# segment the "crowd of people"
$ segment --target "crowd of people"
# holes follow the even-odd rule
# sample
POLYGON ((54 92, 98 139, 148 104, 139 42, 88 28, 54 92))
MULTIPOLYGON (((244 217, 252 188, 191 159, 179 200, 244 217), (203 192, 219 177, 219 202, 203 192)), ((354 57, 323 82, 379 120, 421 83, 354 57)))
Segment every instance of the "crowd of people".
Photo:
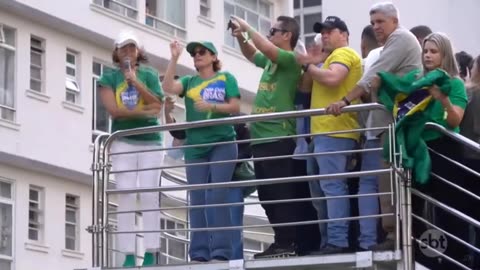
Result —
MULTIPOLYGON (((386 126, 394 120, 406 122, 415 114, 422 114, 424 122, 434 122, 475 141, 480 142, 480 123, 478 112, 480 105, 480 58, 473 58, 464 52, 455 54, 450 40, 444 33, 432 32, 428 26, 418 26, 408 30, 400 25, 398 9, 390 2, 373 4, 369 12, 370 24, 364 28, 361 37, 361 56, 349 44, 349 30, 346 22, 339 17, 329 16, 322 22, 315 23, 313 30, 318 34, 313 44, 308 44, 307 49, 298 46, 300 27, 294 18, 282 15, 274 21, 267 37, 239 17, 231 16, 231 33, 238 41, 242 54, 257 67, 263 69, 251 114, 273 113, 305 109, 326 108, 328 114, 304 119, 288 119, 260 121, 238 127, 230 124, 172 132, 173 136, 189 147, 184 150, 188 184, 231 182, 245 164, 232 162, 240 158, 263 158, 254 162, 253 179, 287 178, 302 175, 330 175, 351 171, 351 155, 331 152, 346 152, 362 148, 359 170, 375 170, 384 167, 381 152, 367 150, 381 147, 386 131, 377 128, 386 126), (423 87, 412 92, 391 111, 372 111, 364 113, 342 113, 342 108, 352 104, 375 102, 384 103, 385 93, 402 92, 391 81, 401 80, 403 76, 422 82, 423 87), (317 154, 310 158, 269 158, 310 152, 317 154), (287 138, 297 134, 312 134, 308 138, 297 139, 287 138), (236 139, 254 139, 250 144, 236 144, 236 139), (443 78, 442 85, 431 79, 434 75, 443 78), (361 127, 368 128, 367 132, 355 131, 361 127)), ((174 40, 170 45, 171 58, 161 83, 156 70, 143 64, 146 59, 139 40, 131 33, 117 39, 112 59, 119 67, 104 74, 99 81, 101 101, 113 119, 112 131, 158 125, 158 116, 165 103, 167 123, 176 122, 170 115, 174 95, 185 99, 186 122, 232 117, 240 112, 240 93, 235 75, 223 70, 214 43, 204 41, 187 43, 186 50, 192 57, 196 74, 176 78, 176 65, 184 47, 174 40), (165 100, 164 90, 169 96, 165 100)), ((356 205, 344 196, 351 194, 348 179, 332 178, 312 181, 261 185, 256 186, 260 202, 324 197, 332 199, 303 202, 263 203, 263 208, 271 225, 333 218, 337 221, 312 225, 273 226, 274 241, 266 250, 255 255, 255 259, 307 255, 321 255, 360 251, 389 249, 390 239, 383 236, 382 222, 377 218, 362 219, 358 222, 359 232, 352 241, 351 223, 343 219, 352 216, 353 209, 359 216, 377 215, 383 212, 379 196, 360 196, 356 205)), ((189 257, 194 262, 223 261, 243 258, 242 230, 191 231, 189 257)), ((113 143, 112 152, 139 151, 131 154, 114 156, 114 167, 124 169, 142 169, 163 163, 161 152, 140 152, 160 146, 161 134, 129 136, 113 143)), ((243 207, 189 208, 190 229, 239 226, 243 224, 243 207)), ((439 131, 421 128, 417 137, 436 153, 452 156, 479 172, 480 156, 467 149, 461 149, 439 131)), ((432 180, 425 184, 414 183, 414 187, 450 205, 478 220, 480 216, 471 209, 476 198, 464 199, 465 195, 443 182, 432 180)), ((189 205, 194 206, 243 202, 244 188, 217 188, 189 191, 189 205)), ((478 175, 460 172, 438 155, 430 154, 432 171, 479 196, 478 175)), ((151 170, 116 175, 117 188, 158 186, 159 171, 151 170)), ((459 221, 438 209, 434 209, 436 224, 468 242, 475 236, 480 239, 479 231, 470 233, 458 228, 459 221)), ((359 177, 357 194, 379 193, 383 187, 377 175, 359 177)), ((123 266, 135 266, 133 234, 119 235, 118 249, 127 254, 123 266)), ((453 244, 446 254, 463 263, 479 268, 478 254, 471 254, 453 244)), ((152 265, 154 254, 159 248, 158 234, 146 234, 143 265, 152 265)), ((146 210, 158 207, 158 193, 140 193, 139 199, 146 210)), ((143 213, 145 230, 159 230, 159 212, 143 213)), ((120 195, 119 210, 135 210, 136 194, 120 195)), ((133 230, 135 219, 132 214, 121 214, 118 227, 120 231, 133 230)), ((431 207, 414 197, 413 212, 424 218, 431 207)), ((414 220, 413 229, 417 238, 426 230, 426 226, 414 220)), ((443 262, 429 259, 416 252, 417 259, 429 266, 443 262)))

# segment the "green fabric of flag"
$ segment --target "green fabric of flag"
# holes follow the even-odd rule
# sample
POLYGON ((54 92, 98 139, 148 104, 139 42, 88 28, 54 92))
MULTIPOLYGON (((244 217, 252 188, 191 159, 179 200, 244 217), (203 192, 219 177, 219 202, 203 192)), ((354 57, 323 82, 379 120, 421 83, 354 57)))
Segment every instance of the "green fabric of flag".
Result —
MULTIPOLYGON (((381 103, 385 105, 388 110, 391 111, 396 120, 395 133, 395 145, 397 150, 401 155, 402 167, 413 170, 414 180, 421 184, 428 183, 431 166, 431 162, 427 146, 422 136, 426 123, 432 121, 432 109, 433 97, 428 93, 428 88, 436 84, 445 95, 449 94, 451 87, 451 78, 448 73, 440 69, 436 69, 421 77, 421 70, 415 70, 401 77, 385 72, 378 73, 382 82, 378 92, 378 97, 381 103)), ((384 157, 388 160, 393 160, 394 157, 390 150, 389 140, 385 140, 384 149, 384 157)))

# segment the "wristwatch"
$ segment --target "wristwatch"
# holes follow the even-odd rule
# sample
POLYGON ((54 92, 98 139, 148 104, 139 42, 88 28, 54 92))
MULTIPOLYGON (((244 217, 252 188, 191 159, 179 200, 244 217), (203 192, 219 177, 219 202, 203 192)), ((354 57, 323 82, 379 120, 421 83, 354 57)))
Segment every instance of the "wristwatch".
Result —
POLYGON ((351 102, 344 96, 342 99, 343 103, 344 101, 347 106, 351 105, 351 102))

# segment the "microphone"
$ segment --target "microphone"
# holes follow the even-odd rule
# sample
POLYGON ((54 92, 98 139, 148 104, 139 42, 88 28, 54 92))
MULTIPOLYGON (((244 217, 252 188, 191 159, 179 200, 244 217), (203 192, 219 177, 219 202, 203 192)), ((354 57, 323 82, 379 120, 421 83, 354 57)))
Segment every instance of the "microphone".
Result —
POLYGON ((123 64, 124 69, 130 71, 131 71, 131 60, 129 58, 125 58, 123 64))
MULTIPOLYGON (((130 58, 125 58, 123 64, 124 71, 125 70, 127 70, 129 73, 131 70, 131 62, 130 58)), ((128 85, 131 86, 131 84, 132 83, 128 82, 128 85)))

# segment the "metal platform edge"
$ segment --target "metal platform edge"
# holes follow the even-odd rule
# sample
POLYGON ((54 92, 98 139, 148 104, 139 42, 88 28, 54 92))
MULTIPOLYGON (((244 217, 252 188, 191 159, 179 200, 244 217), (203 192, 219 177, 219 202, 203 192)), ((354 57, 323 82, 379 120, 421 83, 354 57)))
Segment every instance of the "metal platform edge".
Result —
POLYGON ((98 268, 76 269, 79 270, 154 270, 242 270, 271 270, 276 269, 281 270, 300 269, 304 270, 323 269, 330 269, 334 268, 343 269, 346 267, 353 268, 368 268, 378 263, 398 262, 401 258, 401 251, 380 251, 374 252, 370 251, 362 252, 340 254, 317 256, 306 256, 286 258, 246 260, 234 260, 226 262, 214 262, 157 266, 121 268, 98 268))

